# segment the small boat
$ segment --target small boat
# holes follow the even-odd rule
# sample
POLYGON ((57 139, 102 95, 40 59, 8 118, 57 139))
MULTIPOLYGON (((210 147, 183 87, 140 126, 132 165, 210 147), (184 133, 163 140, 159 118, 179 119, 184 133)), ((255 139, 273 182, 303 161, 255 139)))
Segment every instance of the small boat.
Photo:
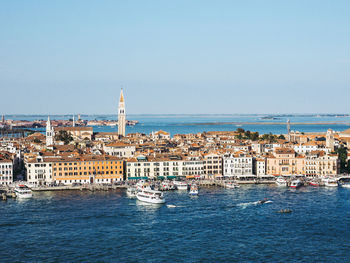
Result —
POLYGON ((315 186, 316 187, 320 186, 320 183, 319 182, 315 180, 311 180, 310 182, 309 180, 309 185, 311 186, 315 186))
POLYGON ((233 182, 226 182, 224 186, 226 187, 224 188, 232 189, 241 187, 239 185, 233 182))
POLYGON ((198 187, 196 184, 192 184, 189 192, 189 195, 196 196, 194 195, 198 195, 199 192, 198 187))
POLYGON ((336 178, 323 178, 322 180, 324 183, 326 187, 338 187, 338 182, 336 178))
POLYGON ((290 187, 293 188, 297 188, 301 187, 302 184, 300 180, 299 179, 295 179, 291 181, 290 187))
POLYGON ((286 179, 282 177, 278 177, 276 181, 276 183, 278 186, 285 187, 287 186, 287 180, 286 179))
POLYGON ((165 203, 165 201, 163 193, 160 191, 158 191, 151 189, 149 186, 142 189, 138 189, 138 194, 137 192, 136 196, 139 201, 156 204, 161 204, 165 203))
POLYGON ((350 182, 345 182, 340 184, 342 188, 343 187, 346 188, 350 188, 350 182))
POLYGON ((25 185, 19 185, 15 187, 14 191, 16 195, 17 198, 31 198, 32 196, 32 190, 25 185))
POLYGON ((188 188, 188 186, 186 182, 179 181, 175 181, 173 182, 176 187, 177 190, 187 190, 188 188))
POLYGON ((266 198, 262 199, 264 200, 260 200, 256 203, 260 204, 263 204, 268 202, 269 200, 266 198))
POLYGON ((127 192, 126 192, 128 197, 136 197, 137 193, 137 188, 132 186, 130 186, 127 188, 127 192))
POLYGON ((282 209, 276 212, 280 213, 292 213, 292 210, 290 209, 282 209))

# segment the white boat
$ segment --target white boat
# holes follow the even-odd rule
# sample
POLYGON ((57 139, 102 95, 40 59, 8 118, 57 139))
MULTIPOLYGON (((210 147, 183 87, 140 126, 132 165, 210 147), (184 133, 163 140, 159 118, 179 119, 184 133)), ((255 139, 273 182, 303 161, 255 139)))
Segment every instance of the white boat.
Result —
POLYGON ((287 180, 286 179, 282 177, 278 177, 276 181, 276 183, 278 186, 285 187, 287 186, 287 180))
POLYGON ((226 182, 224 186, 226 187, 224 188, 232 189, 241 187, 239 185, 233 182, 226 182))
POLYGON ((338 182, 336 178, 323 178, 322 181, 323 181, 325 186, 328 187, 338 187, 338 182))
POLYGON ((137 182, 136 186, 137 190, 140 189, 142 189, 146 187, 147 186, 149 185, 145 182, 147 181, 141 180, 137 182))
POLYGON ((16 186, 14 190, 16 194, 16 197, 19 198, 31 198, 32 196, 32 190, 26 186, 24 185, 19 185, 17 186, 16 186))
POLYGON ((188 188, 188 186, 186 182, 179 181, 175 181, 173 182, 177 189, 178 190, 187 190, 188 188))
POLYGON ((341 183, 341 187, 348 188, 350 188, 350 182, 343 182, 345 183, 341 183))
POLYGON ((298 179, 293 179, 291 182, 290 187, 295 188, 299 188, 302 184, 300 180, 298 179))
POLYGON ((157 191, 150 188, 151 187, 145 187, 147 188, 139 189, 138 190, 138 194, 137 192, 136 196, 139 201, 156 204, 161 204, 165 203, 165 201, 163 193, 161 191, 157 191))
POLYGON ((132 197, 136 197, 137 192, 137 188, 132 186, 129 186, 127 189, 127 196, 132 197))
POLYGON ((198 187, 196 184, 192 184, 189 192, 189 195, 198 195, 199 192, 198 187))

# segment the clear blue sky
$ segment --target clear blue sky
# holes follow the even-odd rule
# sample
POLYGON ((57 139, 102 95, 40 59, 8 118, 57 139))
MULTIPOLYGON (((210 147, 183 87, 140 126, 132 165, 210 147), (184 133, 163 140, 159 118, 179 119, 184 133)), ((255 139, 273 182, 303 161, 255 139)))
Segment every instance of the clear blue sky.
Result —
POLYGON ((146 1, 77 1, 22 1, 1 1, 0 10, 0 87, 1 95, 0 114, 29 114, 116 113, 120 87, 124 86, 127 113, 326 113, 350 113, 350 1, 295 0, 291 1, 277 0, 206 1, 202 0, 146 1))

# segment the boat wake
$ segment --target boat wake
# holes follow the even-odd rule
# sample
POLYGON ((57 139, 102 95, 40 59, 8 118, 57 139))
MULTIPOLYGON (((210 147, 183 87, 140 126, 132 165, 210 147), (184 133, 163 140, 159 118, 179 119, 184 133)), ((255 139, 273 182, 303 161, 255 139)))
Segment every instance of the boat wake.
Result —
POLYGON ((172 205, 171 204, 166 206, 169 208, 174 208, 178 207, 182 207, 184 206, 180 206, 172 205))
POLYGON ((273 201, 268 200, 263 202, 263 203, 260 200, 258 201, 253 202, 241 203, 236 206, 243 208, 241 209, 245 209, 250 206, 262 205, 262 204, 272 203, 273 201))

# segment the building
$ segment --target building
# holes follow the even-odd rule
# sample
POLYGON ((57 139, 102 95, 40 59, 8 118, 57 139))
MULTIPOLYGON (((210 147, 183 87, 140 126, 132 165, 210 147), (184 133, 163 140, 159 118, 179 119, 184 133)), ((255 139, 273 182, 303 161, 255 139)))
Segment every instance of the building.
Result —
POLYGON ((334 131, 332 129, 328 129, 326 135, 326 147, 332 151, 334 151, 335 147, 334 138, 334 131))
POLYGON ((126 121, 125 105, 123 93, 123 89, 121 89, 120 98, 118 108, 118 132, 119 136, 121 136, 125 137, 126 121))
POLYGON ((54 133, 56 134, 62 131, 64 131, 66 132, 74 138, 72 139, 79 140, 83 140, 85 139, 92 140, 93 132, 93 128, 91 127, 55 127, 54 129, 54 133))
POLYGON ((25 166, 27 174, 27 182, 28 182, 33 185, 37 186, 44 185, 49 185, 53 183, 52 170, 52 164, 54 160, 50 158, 44 158, 40 156, 37 157, 26 161, 25 162, 25 166))
POLYGON ((54 143, 54 130, 52 126, 51 125, 50 117, 49 116, 46 124, 46 145, 47 147, 53 145, 54 143))
POLYGON ((134 156, 136 149, 137 148, 133 145, 128 144, 120 142, 114 142, 106 145, 104 145, 103 150, 104 150, 106 154, 119 157, 126 158, 130 158, 134 156))
POLYGON ((305 174, 305 158, 302 156, 297 156, 294 150, 289 148, 276 148, 274 154, 275 155, 270 155, 267 159, 267 168, 266 170, 268 175, 301 175, 305 174))
POLYGON ((222 176, 222 156, 214 152, 215 153, 209 153, 204 155, 204 172, 207 177, 220 176, 218 177, 222 176))
POLYGON ((89 155, 85 156, 83 155, 78 157, 64 157, 56 159, 52 164, 52 168, 53 178, 56 183, 66 184, 81 183, 85 184, 88 183, 92 184, 97 183, 113 183, 117 181, 122 181, 124 178, 124 161, 119 158, 111 156, 101 156, 89 155))
POLYGON ((12 183, 13 181, 13 164, 11 160, 5 159, 0 159, 0 185, 8 185, 12 183))
POLYGON ((161 131, 153 132, 151 134, 151 138, 154 140, 170 140, 170 133, 160 130, 161 131))
POLYGON ((255 174, 258 176, 262 176, 266 175, 266 159, 264 158, 256 158, 255 161, 255 174))
POLYGON ((228 155, 224 156, 223 161, 223 175, 229 177, 241 175, 252 175, 253 173, 253 157, 244 155, 245 154, 239 154, 235 155, 228 155))

